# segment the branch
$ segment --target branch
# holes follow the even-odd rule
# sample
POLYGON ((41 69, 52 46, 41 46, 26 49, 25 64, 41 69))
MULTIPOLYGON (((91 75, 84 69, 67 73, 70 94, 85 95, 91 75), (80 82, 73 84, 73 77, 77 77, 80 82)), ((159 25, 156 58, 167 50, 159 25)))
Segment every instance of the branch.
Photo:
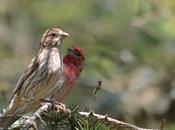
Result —
MULTIPOLYGON (((123 128, 127 129, 125 128, 132 130, 163 130, 164 126, 164 120, 161 124, 159 129, 150 129, 142 128, 132 125, 131 124, 120 121, 107 116, 106 114, 106 116, 98 114, 96 114, 93 112, 78 112, 79 116, 82 117, 89 119, 89 118, 93 119, 92 118, 98 121, 102 122, 107 125, 105 126, 110 126, 112 128, 123 128)), ((44 123, 41 118, 43 113, 46 112, 48 112, 54 109, 55 110, 59 113, 65 115, 67 115, 67 118, 70 118, 71 114, 71 111, 64 106, 66 105, 59 103, 60 104, 43 103, 43 106, 34 113, 32 117, 25 122, 28 126, 34 124, 32 123, 37 121, 38 118, 41 122, 43 122, 44 123)), ((36 128, 35 124, 33 127, 36 129, 36 128)))
POLYGON ((106 124, 110 125, 111 126, 113 127, 111 128, 127 128, 131 130, 163 130, 164 124, 161 124, 161 129, 150 129, 140 128, 136 126, 120 121, 109 117, 106 115, 106 116, 98 114, 96 114, 92 112, 79 112, 79 114, 83 117, 89 118, 92 117, 97 120, 105 123, 106 124))
POLYGON ((54 104, 49 102, 42 103, 42 106, 29 118, 22 123, 27 127, 32 127, 37 130, 38 129, 37 126, 38 121, 39 121, 44 124, 46 123, 42 120, 42 117, 45 112, 53 111, 54 110, 57 110, 55 111, 63 115, 68 115, 69 111, 70 110, 66 109, 65 105, 61 103, 57 103, 55 102, 54 104))

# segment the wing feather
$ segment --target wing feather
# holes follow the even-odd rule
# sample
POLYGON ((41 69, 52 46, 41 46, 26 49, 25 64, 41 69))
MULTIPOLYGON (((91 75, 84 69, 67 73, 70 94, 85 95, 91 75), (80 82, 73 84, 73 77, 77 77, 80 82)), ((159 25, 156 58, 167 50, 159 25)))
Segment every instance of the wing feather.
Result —
POLYGON ((21 89, 24 83, 29 77, 34 71, 35 73, 35 71, 39 66, 37 59, 37 57, 34 57, 31 62, 27 67, 24 72, 19 79, 15 87, 11 98, 10 101, 11 103, 12 98, 13 100, 14 95, 18 94, 19 95, 21 89))

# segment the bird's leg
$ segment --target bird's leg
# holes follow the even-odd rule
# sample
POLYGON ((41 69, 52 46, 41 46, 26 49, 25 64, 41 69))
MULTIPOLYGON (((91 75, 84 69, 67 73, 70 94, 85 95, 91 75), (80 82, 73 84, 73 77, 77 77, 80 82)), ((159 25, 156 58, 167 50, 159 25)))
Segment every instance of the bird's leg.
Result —
POLYGON ((67 109, 66 108, 65 104, 64 104, 61 102, 59 102, 54 99, 42 99, 38 100, 40 101, 42 105, 46 103, 49 103, 52 104, 48 106, 48 110, 57 110, 58 108, 59 105, 59 109, 62 109, 63 111, 67 109))
POLYGON ((53 99, 41 99, 38 101, 40 101, 42 105, 46 103, 50 103, 52 105, 48 105, 48 110, 53 110, 57 107, 54 106, 59 103, 55 100, 53 99))

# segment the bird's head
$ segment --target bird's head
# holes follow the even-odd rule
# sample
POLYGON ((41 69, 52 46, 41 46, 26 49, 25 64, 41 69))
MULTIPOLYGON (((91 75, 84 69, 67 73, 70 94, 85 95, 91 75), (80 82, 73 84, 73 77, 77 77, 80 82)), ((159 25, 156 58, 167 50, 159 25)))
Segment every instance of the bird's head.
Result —
POLYGON ((82 52, 81 48, 77 47, 72 47, 67 49, 67 53, 65 57, 64 58, 63 62, 65 63, 63 64, 69 65, 69 64, 73 65, 82 69, 84 65, 85 59, 85 57, 83 51, 82 52))
POLYGON ((62 41, 63 41, 63 39, 70 36, 69 34, 65 32, 58 28, 53 28, 51 29, 47 29, 43 35, 40 42, 42 46, 47 47, 58 47, 60 46, 62 41))

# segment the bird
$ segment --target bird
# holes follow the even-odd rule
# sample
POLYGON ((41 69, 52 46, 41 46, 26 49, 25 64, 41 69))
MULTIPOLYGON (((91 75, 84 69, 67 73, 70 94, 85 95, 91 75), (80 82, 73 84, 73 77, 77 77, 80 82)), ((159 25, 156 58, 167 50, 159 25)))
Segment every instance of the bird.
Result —
POLYGON ((16 119, 15 116, 22 116, 28 113, 29 113, 33 112, 39 108, 40 103, 40 99, 44 99, 50 96, 53 91, 57 86, 55 85, 61 78, 63 71, 63 67, 62 56, 60 50, 62 44, 64 39, 70 36, 70 35, 59 28, 50 28, 45 31, 41 38, 40 42, 40 46, 38 52, 33 58, 30 63, 27 67, 24 72, 19 79, 15 87, 8 106, 3 116, 6 117, 11 116, 11 118, 7 118, 6 120, 0 121, 0 127, 4 128, 8 128, 12 124, 19 118, 16 119))
POLYGON ((60 80, 56 85, 57 85, 56 89, 51 97, 51 99, 52 99, 58 102, 62 102, 63 101, 69 96, 76 86, 80 75, 84 67, 85 61, 85 57, 84 53, 81 48, 77 47, 71 47, 67 49, 67 53, 64 57, 63 62, 63 79, 61 83, 60 84, 60 80))

